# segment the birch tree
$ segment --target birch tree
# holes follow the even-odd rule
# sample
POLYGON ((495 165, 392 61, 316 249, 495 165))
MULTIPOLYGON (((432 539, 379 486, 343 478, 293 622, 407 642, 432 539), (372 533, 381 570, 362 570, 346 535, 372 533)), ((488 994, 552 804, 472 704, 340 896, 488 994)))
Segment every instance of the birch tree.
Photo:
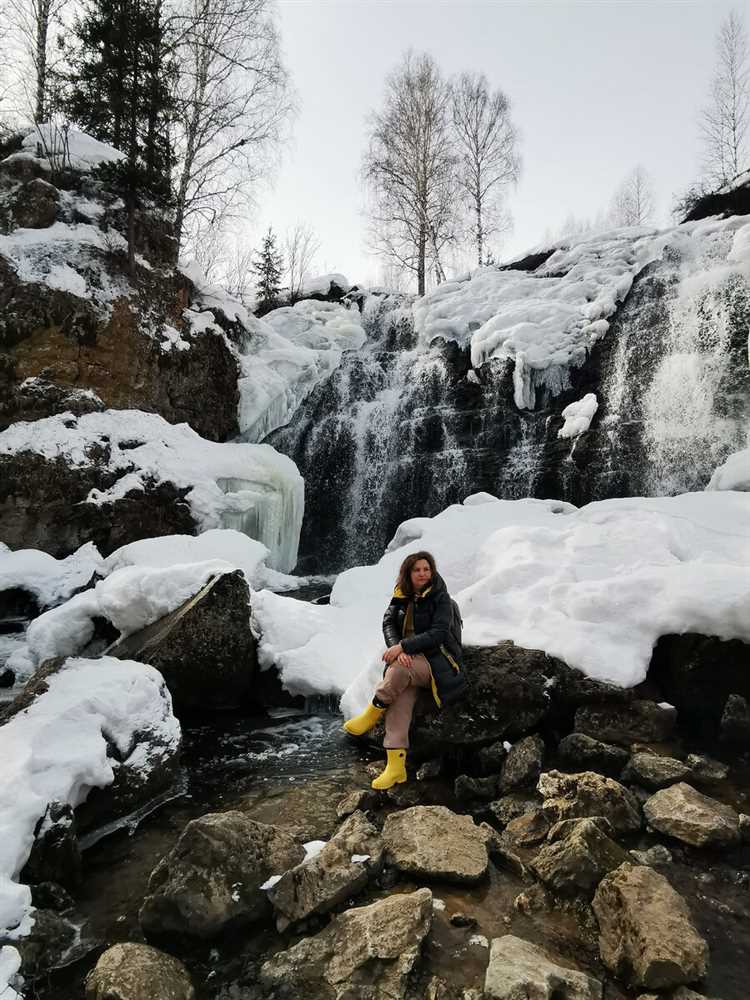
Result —
POLYGON ((610 220, 612 225, 619 226, 642 226, 653 222, 655 209, 655 205, 652 182, 649 175, 642 165, 638 165, 627 175, 615 193, 610 211, 610 220))
POLYGON ((283 137, 284 129, 294 107, 288 75, 282 61, 278 34, 271 0, 184 0, 177 17, 179 75, 175 150, 179 164, 176 180, 176 231, 179 244, 185 241, 186 232, 215 222, 219 215, 225 216, 250 197, 255 184, 265 173, 283 137))
POLYGON ((716 39, 717 61, 708 103, 700 114, 700 130, 703 148, 703 165, 707 180, 715 186, 724 184, 750 165, 750 149, 748 145, 748 133, 750 126, 750 52, 744 20, 734 9, 722 23, 716 39))
POLYGON ((286 270, 285 274, 289 290, 290 303, 294 304, 301 296, 305 281, 308 278, 313 261, 320 248, 320 243, 314 231, 308 226, 299 222, 286 233, 284 248, 286 263, 286 270))
POLYGON ((363 163, 363 176, 370 193, 370 210, 372 249, 416 275, 418 294, 424 295, 429 267, 438 282, 445 278, 440 253, 455 237, 456 199, 456 157, 450 123, 450 89, 433 59, 427 54, 416 55, 410 52, 404 56, 400 66, 387 78, 383 108, 370 117, 369 144, 363 163))
POLYGON ((491 91, 485 74, 462 73, 453 85, 451 105, 452 119, 460 159, 458 181, 471 220, 470 227, 471 242, 475 248, 477 264, 481 265, 487 262, 487 245, 490 238, 507 226, 507 217, 503 211, 503 195, 509 185, 516 182, 519 176, 520 164, 517 148, 517 134, 510 117, 510 106, 506 95, 500 90, 491 91))
POLYGON ((65 0, 6 0, 6 14, 19 43, 24 61, 31 69, 30 79, 21 78, 18 82, 25 96, 25 100, 35 122, 40 123, 46 120, 49 114, 49 74, 54 59, 51 48, 53 29, 62 27, 61 20, 64 9, 71 5, 65 0))

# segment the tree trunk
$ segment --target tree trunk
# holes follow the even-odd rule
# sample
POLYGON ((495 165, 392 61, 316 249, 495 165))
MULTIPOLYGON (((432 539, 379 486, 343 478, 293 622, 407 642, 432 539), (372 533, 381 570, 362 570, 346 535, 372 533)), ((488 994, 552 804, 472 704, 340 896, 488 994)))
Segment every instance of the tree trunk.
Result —
POLYGON ((419 232, 417 252, 418 252, 417 269, 418 295, 423 296, 425 292, 426 266, 426 255, 427 241, 425 227, 422 223, 419 232))
POLYGON ((49 13, 50 5, 49 0, 39 0, 37 12, 36 59, 36 97, 34 118, 37 125, 45 120, 46 60, 46 51, 49 22, 49 13))

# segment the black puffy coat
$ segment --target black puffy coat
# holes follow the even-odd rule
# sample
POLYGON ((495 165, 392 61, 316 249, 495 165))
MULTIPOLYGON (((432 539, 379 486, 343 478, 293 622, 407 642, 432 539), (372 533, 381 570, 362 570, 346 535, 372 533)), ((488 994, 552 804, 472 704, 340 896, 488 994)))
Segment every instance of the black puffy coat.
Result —
POLYGON ((432 694, 438 706, 458 700, 462 695, 465 685, 462 660, 462 651, 451 631, 452 603, 444 582, 437 574, 426 589, 412 598, 404 594, 397 587, 383 617, 383 636, 388 647, 401 643, 403 651, 411 655, 422 653, 428 660, 432 676, 432 694), (404 629, 409 605, 413 602, 413 634, 404 637, 404 629))

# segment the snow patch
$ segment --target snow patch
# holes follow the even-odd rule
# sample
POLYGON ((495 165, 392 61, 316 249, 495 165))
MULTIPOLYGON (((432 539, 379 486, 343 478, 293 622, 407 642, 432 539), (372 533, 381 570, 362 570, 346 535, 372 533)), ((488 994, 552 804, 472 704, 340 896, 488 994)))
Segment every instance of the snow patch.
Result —
POLYGON ((596 413, 599 406, 596 394, 590 392, 580 400, 572 403, 563 409, 562 416, 565 422, 563 426, 558 432, 558 438, 569 438, 576 437, 585 432, 589 429, 591 421, 596 413))
POLYGON ((58 559, 42 551, 27 549, 12 551, 5 546, 0 546, 0 591, 16 588, 22 589, 33 595, 38 605, 43 608, 52 607, 68 599, 74 592, 88 583, 95 573, 101 573, 104 565, 103 560, 96 546, 90 542, 82 546, 74 553, 63 559, 58 559))

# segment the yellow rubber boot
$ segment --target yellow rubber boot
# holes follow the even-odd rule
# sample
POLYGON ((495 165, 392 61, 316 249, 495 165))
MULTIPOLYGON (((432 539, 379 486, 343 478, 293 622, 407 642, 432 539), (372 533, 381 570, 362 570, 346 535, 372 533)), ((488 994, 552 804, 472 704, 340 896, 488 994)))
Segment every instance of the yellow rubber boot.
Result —
POLYGON ((372 782, 372 788, 376 790, 385 790, 396 784, 406 782, 407 776, 405 767, 406 753, 406 749, 386 749, 387 761, 385 770, 375 779, 372 782))
POLYGON ((379 707, 370 702, 364 711, 359 715, 344 722, 343 729, 348 733, 355 736, 360 736, 370 731, 377 723, 385 712, 385 708, 379 707))

